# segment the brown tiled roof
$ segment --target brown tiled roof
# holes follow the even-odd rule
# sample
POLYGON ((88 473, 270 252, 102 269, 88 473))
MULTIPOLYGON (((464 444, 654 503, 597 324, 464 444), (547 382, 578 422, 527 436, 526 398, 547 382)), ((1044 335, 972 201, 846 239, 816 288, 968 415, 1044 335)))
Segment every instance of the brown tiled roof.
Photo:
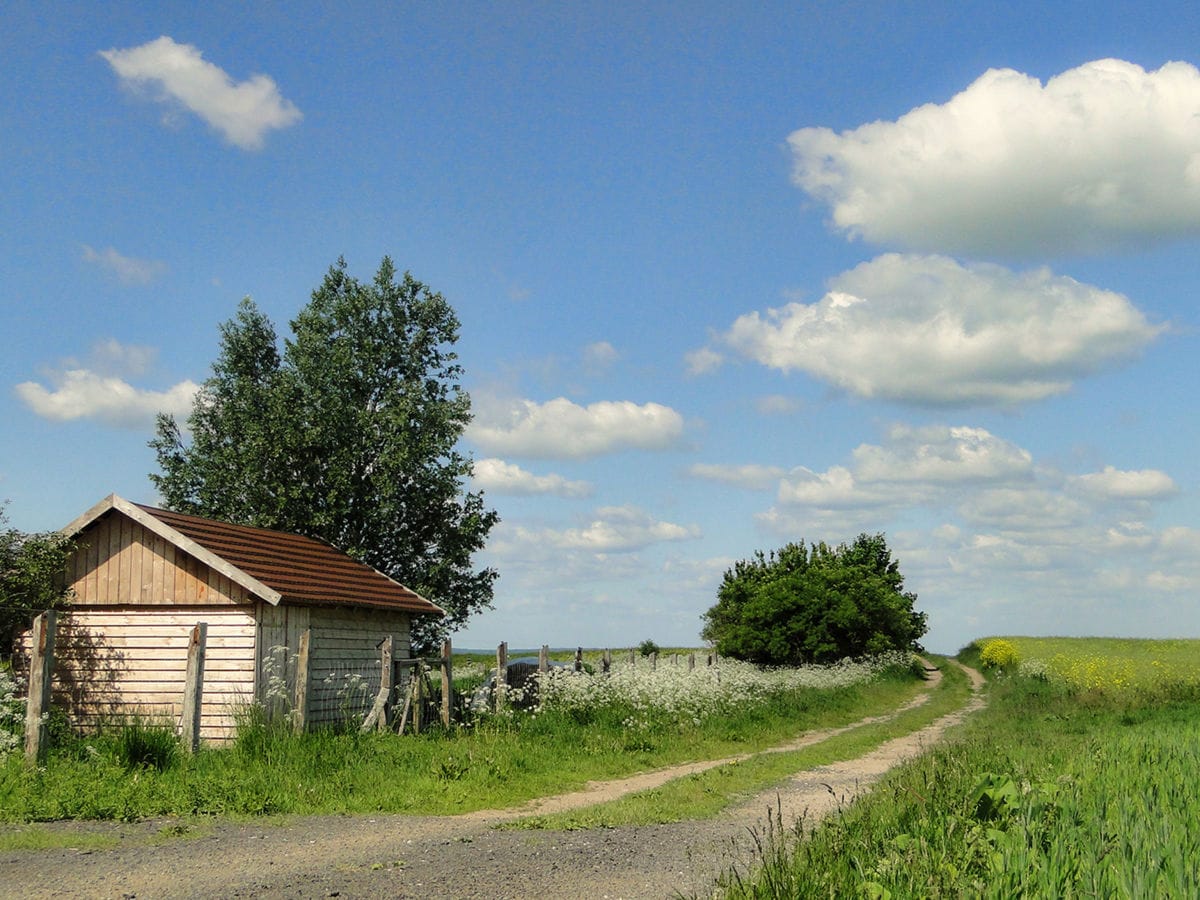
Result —
POLYGON ((443 610, 414 592, 367 565, 356 561, 341 551, 323 542, 303 536, 248 526, 236 525, 133 503, 139 509, 173 529, 211 553, 282 595, 283 601, 307 605, 359 606, 405 610, 416 613, 443 614, 443 610))

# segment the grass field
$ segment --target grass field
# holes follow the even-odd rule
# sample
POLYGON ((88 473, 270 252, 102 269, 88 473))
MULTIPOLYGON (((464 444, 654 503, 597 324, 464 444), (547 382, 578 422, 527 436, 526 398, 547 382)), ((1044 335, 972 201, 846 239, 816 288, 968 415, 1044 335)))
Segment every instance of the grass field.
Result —
POLYGON ((1179 639, 1165 640, 1102 638, 1062 638, 1005 637, 983 639, 975 643, 982 645, 989 640, 1006 640, 1015 648, 1021 671, 1029 676, 1040 672, 1064 680, 1075 689, 1119 693, 1130 690, 1159 691, 1177 686, 1194 687, 1200 683, 1200 640, 1179 639))
MULTIPOLYGON (((1195 815, 1195 797, 1200 796, 1200 690, 1197 686, 1200 642, 1009 638, 1021 660, 1007 671, 992 670, 988 709, 970 719, 955 739, 894 772, 869 795, 808 835, 793 831, 763 835, 763 866, 751 877, 730 873, 725 886, 730 897, 1164 897, 1200 897, 1200 818, 1195 815)), ((978 663, 984 640, 963 651, 964 661, 978 663)))

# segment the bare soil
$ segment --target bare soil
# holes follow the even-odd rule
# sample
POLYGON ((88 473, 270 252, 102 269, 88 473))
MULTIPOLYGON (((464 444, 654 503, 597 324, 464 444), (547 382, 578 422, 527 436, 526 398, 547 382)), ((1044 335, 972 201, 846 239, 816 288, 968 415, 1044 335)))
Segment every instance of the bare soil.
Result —
MULTIPOLYGON (((48 827, 72 833, 100 832, 117 837, 117 849, 18 851, 0 852, 0 897, 167 898, 221 897, 306 898, 588 898, 659 898, 679 895, 709 897, 716 877, 733 866, 748 867, 753 832, 765 830, 769 810, 781 813, 784 828, 803 818, 808 826, 864 792, 893 766, 924 751, 967 715, 983 705, 978 672, 968 669, 976 689, 967 705, 916 732, 888 742, 863 757, 807 771, 713 819, 664 825, 573 831, 496 830, 496 825, 526 816, 575 809, 623 796, 732 760, 704 761, 591 785, 582 791, 536 800, 520 808, 479 812, 455 817, 373 816, 322 816, 245 824, 218 821, 210 825, 161 820, 131 824, 57 823, 48 827)), ((808 734, 767 752, 780 752, 814 744, 856 726, 808 734)), ((899 711, 855 724, 888 719, 899 711)), ((910 706, 929 699, 923 693, 910 706)), ((934 672, 929 688, 941 677, 934 672)))

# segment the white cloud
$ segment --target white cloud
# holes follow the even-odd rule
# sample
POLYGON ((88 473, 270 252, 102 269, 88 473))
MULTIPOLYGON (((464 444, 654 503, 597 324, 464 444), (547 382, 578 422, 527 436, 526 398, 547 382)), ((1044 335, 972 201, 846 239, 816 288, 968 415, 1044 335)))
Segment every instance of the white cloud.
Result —
POLYGON ((917 428, 905 425, 896 425, 889 428, 885 445, 862 444, 853 451, 857 475, 862 481, 935 482, 944 484, 1005 480, 1029 476, 1032 471, 1032 457, 1029 452, 981 428, 936 426, 917 428))
POLYGON ((55 375, 53 390, 33 381, 18 384, 15 389, 17 396, 38 416, 57 421, 93 419, 112 426, 138 428, 152 425, 156 414, 162 412, 183 418, 190 413, 194 396, 199 386, 190 380, 181 382, 164 391, 158 391, 136 388, 121 378, 101 375, 85 369, 69 369, 55 375))
POLYGON ((124 84, 132 88, 148 88, 155 92, 155 100, 181 104, 222 134, 232 144, 247 151, 261 149, 267 132, 293 125, 303 117, 300 110, 281 95, 275 82, 266 75, 256 74, 241 82, 236 82, 221 68, 204 60, 201 51, 192 45, 177 43, 167 35, 137 47, 103 51, 99 54, 108 62, 124 84))
POLYGON ((687 373, 694 376, 706 374, 715 371, 724 363, 724 355, 711 348, 705 347, 686 353, 684 359, 687 373))
POLYGON ((700 530, 696 525, 685 526, 653 519, 649 514, 635 507, 622 506, 599 508, 591 522, 583 528, 569 529, 554 536, 553 541, 563 547, 598 553, 627 552, 643 549, 651 544, 692 539, 700 537, 700 530))
POLYGON ((700 529, 694 525, 683 525, 657 520, 641 509, 631 506, 598 508, 587 523, 579 527, 561 529, 508 526, 490 551, 502 557, 523 559, 538 558, 548 565, 553 562, 557 576, 563 572, 558 562, 566 562, 556 551, 593 555, 630 554, 660 543, 690 540, 700 537, 700 529))
POLYGON ((1172 496, 1179 491, 1175 483, 1165 472, 1157 470, 1122 471, 1107 465, 1101 472, 1082 475, 1073 479, 1074 483, 1087 493, 1111 499, 1146 500, 1159 499, 1172 496))
POLYGON ((945 104, 925 104, 892 121, 878 121, 838 134, 827 128, 804 128, 790 135, 796 185, 831 207, 833 225, 853 237, 915 249, 968 254, 1045 255, 1099 249, 1200 232, 1200 71, 1190 64, 1173 61, 1150 73, 1126 61, 1105 58, 1062 73, 1045 82, 1009 69, 991 69, 945 104))
POLYGON ((123 283, 129 285, 149 285, 167 270, 164 262, 125 256, 111 247, 98 251, 86 244, 82 246, 84 261, 95 264, 115 275, 123 283))
POLYGON ((763 490, 771 487, 785 474, 785 470, 779 467, 749 464, 743 465, 729 465, 697 463, 688 467, 688 474, 699 479, 713 481, 751 490, 763 490))
POLYGON ((782 505, 811 507, 825 510, 870 509, 881 510, 902 503, 913 504, 921 502, 924 493, 918 485, 912 484, 899 487, 882 483, 871 483, 860 478, 851 470, 842 466, 834 466, 823 472, 815 472, 803 467, 794 468, 779 482, 778 500, 782 505))
POLYGON ((473 482, 476 487, 499 494, 518 495, 551 495, 574 498, 589 496, 593 491, 592 485, 584 481, 571 481, 557 474, 535 475, 515 465, 496 458, 486 458, 474 462, 473 482))
POLYGON ((630 401, 601 401, 583 407, 561 397, 542 404, 528 400, 515 401, 505 406, 481 409, 467 432, 471 439, 491 452, 536 458, 586 458, 628 449, 657 450, 667 449, 677 444, 683 433, 683 417, 673 409, 656 403, 636 404, 630 401))
POLYGON ((992 264, 963 265, 946 257, 886 254, 835 277, 823 299, 739 316, 722 340, 745 357, 784 372, 802 371, 859 395, 923 405, 1014 405, 1065 392, 1075 379, 1132 358, 1166 328, 1152 325, 1123 295, 1086 285, 1043 269, 1020 273, 992 264))
POLYGON ((620 355, 613 345, 605 340, 586 345, 583 352, 583 364, 585 372, 593 376, 602 374, 618 361, 620 355))
POLYGON ((1025 487, 988 489, 972 495, 959 509, 966 521, 974 525, 1010 532, 1043 532, 1048 529, 1075 528, 1089 523, 1093 519, 1094 508, 1051 488, 1025 487))

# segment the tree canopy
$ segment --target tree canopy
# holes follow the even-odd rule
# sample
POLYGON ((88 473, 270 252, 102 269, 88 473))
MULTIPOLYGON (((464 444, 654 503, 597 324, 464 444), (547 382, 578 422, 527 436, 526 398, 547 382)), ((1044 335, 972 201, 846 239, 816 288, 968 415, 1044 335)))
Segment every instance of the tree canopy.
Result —
POLYGON ((58 532, 28 533, 8 527, 4 505, 0 503, 0 660, 11 656, 16 636, 29 627, 33 618, 46 610, 63 606, 69 598, 63 583, 63 574, 72 543, 58 532))
POLYGON ((917 595, 903 590, 903 578, 882 534, 860 534, 851 545, 790 543, 769 555, 759 551, 750 559, 740 561, 726 571, 718 591, 718 602, 705 613, 703 635, 721 654, 766 665, 789 665, 830 662, 845 658, 916 648, 927 627, 925 614, 914 610, 917 595))
POLYGON ((292 335, 280 351, 274 326, 249 298, 242 301, 235 318, 221 325, 220 352, 187 420, 188 441, 174 418, 160 415, 152 444, 162 473, 150 475, 169 508, 232 522, 295 532, 326 541, 411 588, 448 611, 445 619, 435 622, 419 616, 414 623, 414 641, 428 647, 491 603, 495 571, 474 569, 472 559, 499 517, 485 506, 482 494, 465 489, 473 461, 459 452, 456 445, 470 419, 470 396, 458 385, 462 372, 453 349, 461 326, 449 302, 406 272, 399 279, 391 260, 385 256, 372 282, 362 283, 347 273, 345 260, 340 258, 291 324, 292 335))

